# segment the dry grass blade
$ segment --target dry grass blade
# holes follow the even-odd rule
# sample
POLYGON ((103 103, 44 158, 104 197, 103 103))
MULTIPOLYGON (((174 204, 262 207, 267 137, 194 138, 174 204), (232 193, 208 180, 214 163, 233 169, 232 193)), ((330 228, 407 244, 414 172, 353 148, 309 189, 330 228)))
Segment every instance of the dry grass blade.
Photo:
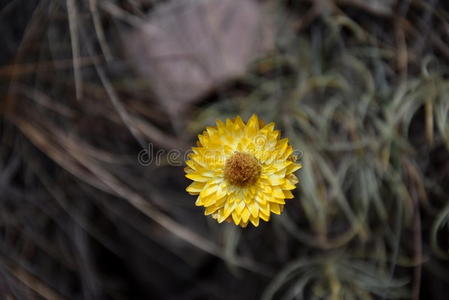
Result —
POLYGON ((79 101, 83 95, 83 82, 81 70, 80 65, 80 53, 79 32, 78 25, 79 27, 78 16, 78 12, 75 0, 67 0, 66 4, 67 6, 71 40, 72 52, 73 68, 74 72, 75 86, 76 96, 79 101))
POLYGON ((449 205, 447 205, 438 215, 435 220, 432 227, 431 239, 431 243, 432 247, 437 254, 441 257, 445 259, 449 259, 449 250, 443 250, 439 245, 438 240, 438 233, 440 229, 449 223, 449 205))
MULTIPOLYGON (((42 61, 37 64, 30 63, 28 64, 21 64, 1 66, 0 69, 0 77, 11 77, 13 76, 17 78, 34 73, 39 72, 53 72, 58 70, 71 69, 73 68, 73 59, 63 59, 55 61, 56 60, 46 62, 42 61)), ((98 61, 98 57, 79 57, 78 60, 78 64, 80 68, 90 66, 98 61)))
POLYGON ((24 269, 7 262, 4 258, 0 257, 0 264, 4 268, 12 275, 24 285, 32 290, 38 295, 45 299, 58 300, 62 300, 67 299, 61 295, 46 284, 44 283, 36 277, 31 274, 24 269))
POLYGON ((101 21, 98 10, 98 4, 97 0, 89 0, 89 6, 92 16, 96 33, 100 46, 105 57, 106 61, 111 61, 113 57, 112 56, 110 48, 108 45, 101 22, 101 21))

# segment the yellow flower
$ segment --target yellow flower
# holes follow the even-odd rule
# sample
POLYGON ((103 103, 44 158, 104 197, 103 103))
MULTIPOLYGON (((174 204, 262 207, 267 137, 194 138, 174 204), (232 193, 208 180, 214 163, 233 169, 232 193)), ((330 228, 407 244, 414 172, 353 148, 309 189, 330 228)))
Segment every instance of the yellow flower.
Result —
POLYGON ((293 173, 302 166, 295 162, 296 158, 287 138, 280 139, 280 132, 274 129, 275 123, 265 124, 254 114, 245 125, 239 115, 233 120, 227 119, 225 123, 217 119, 216 126, 208 127, 198 138, 197 147, 193 147, 186 163, 186 177, 194 181, 185 189, 192 195, 198 195, 195 205, 205 207, 205 215, 210 215, 220 223, 227 220, 245 228, 250 221, 254 226, 259 226, 259 220, 269 221, 271 213, 281 214, 286 200, 293 198, 292 191, 299 179, 293 173))

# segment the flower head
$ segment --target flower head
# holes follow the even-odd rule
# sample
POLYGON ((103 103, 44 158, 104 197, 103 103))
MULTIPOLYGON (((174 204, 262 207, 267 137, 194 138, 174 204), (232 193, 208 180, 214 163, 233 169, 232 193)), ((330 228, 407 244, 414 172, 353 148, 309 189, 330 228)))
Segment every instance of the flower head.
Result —
POLYGON ((186 163, 186 177, 194 181, 185 189, 192 195, 198 195, 195 205, 205 207, 205 215, 210 215, 220 223, 224 221, 232 222, 245 228, 250 221, 255 226, 259 226, 259 220, 269 221, 271 213, 280 214, 285 204, 285 199, 293 198, 292 191, 299 179, 293 173, 302 166, 295 162, 296 158, 287 138, 280 139, 280 132, 274 129, 275 123, 265 124, 254 114, 245 124, 239 116, 232 120, 228 118, 225 123, 217 119, 216 126, 208 127, 203 133, 198 136, 198 147, 194 147, 186 163))

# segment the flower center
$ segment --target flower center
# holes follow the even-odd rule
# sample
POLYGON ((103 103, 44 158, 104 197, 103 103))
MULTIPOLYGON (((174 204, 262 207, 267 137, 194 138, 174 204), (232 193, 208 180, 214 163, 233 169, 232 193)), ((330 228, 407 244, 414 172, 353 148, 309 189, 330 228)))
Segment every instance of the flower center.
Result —
POLYGON ((252 155, 245 153, 241 152, 237 152, 229 158, 228 158, 225 164, 224 173, 225 179, 234 185, 243 187, 255 183, 260 176, 261 171, 261 167, 256 158, 252 155))

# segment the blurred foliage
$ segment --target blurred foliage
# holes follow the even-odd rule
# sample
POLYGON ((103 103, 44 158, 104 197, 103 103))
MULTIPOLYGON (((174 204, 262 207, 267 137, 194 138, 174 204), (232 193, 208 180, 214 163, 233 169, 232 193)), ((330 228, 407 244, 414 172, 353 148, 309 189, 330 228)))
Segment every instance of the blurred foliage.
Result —
MULTIPOLYGON (((8 64, 1 67, 2 106, 0 162, 0 295, 12 299, 254 299, 382 299, 409 298, 446 299, 449 286, 449 208, 447 199, 449 192, 449 57, 447 49, 449 9, 443 1, 398 1, 392 10, 383 5, 380 13, 355 1, 261 1, 268 14, 275 16, 277 33, 276 50, 255 62, 245 76, 215 90, 200 103, 174 120, 153 96, 150 83, 134 72, 123 53, 119 37, 162 1, 70 1, 41 1, 28 11, 28 18, 16 20, 19 33, 3 36, 11 51, 2 53, 8 64), (137 154, 151 142, 157 150, 173 148, 187 150, 203 127, 238 113, 247 119, 254 112, 267 121, 274 121, 301 154, 300 182, 295 199, 287 203, 285 213, 259 228, 241 229, 205 218, 185 191, 182 167, 170 165, 167 151, 161 152, 161 165, 139 166, 137 154)), ((1 8, 3 32, 21 10, 21 0, 1 8)))

